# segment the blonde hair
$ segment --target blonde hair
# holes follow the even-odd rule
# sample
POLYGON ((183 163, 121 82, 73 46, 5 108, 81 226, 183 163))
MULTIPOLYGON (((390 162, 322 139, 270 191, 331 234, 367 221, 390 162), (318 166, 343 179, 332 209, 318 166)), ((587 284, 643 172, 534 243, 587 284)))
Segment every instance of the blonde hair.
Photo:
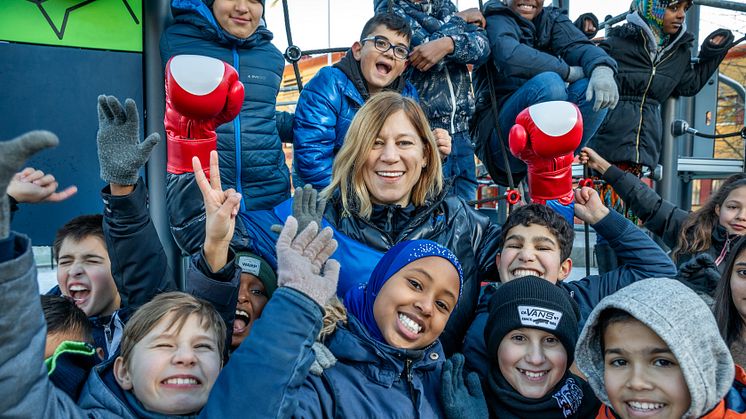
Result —
POLYGON ((318 341, 324 342, 327 337, 332 335, 336 330, 339 322, 346 325, 348 321, 347 310, 339 298, 335 296, 326 303, 324 307, 324 316, 322 322, 322 327, 317 338, 318 341))
POLYGON ((424 112, 416 102, 395 92, 384 91, 374 95, 362 106, 353 119, 345 137, 343 145, 334 159, 331 183, 323 190, 322 195, 328 199, 332 197, 335 190, 340 189, 344 217, 354 212, 364 218, 369 218, 372 212, 372 204, 370 194, 364 180, 363 170, 374 143, 386 120, 396 112, 403 111, 414 127, 423 143, 424 152, 427 166, 422 169, 421 175, 411 192, 410 201, 416 206, 422 206, 428 197, 433 196, 441 192, 443 188, 442 168, 437 145, 424 112))
POLYGON ((165 318, 172 314, 172 323, 168 329, 179 333, 191 315, 197 315, 200 321, 200 325, 206 330, 214 334, 218 350, 222 360, 225 347, 226 327, 224 321, 210 303, 199 299, 189 294, 181 292, 169 292, 160 294, 139 308, 128 321, 123 332, 120 355, 126 365, 128 365, 134 346, 141 340, 165 318))

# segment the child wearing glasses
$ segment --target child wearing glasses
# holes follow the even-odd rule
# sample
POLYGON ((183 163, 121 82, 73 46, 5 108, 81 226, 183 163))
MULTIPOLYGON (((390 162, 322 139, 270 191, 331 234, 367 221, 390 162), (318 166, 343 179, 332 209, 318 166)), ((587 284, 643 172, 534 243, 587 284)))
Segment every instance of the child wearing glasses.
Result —
MULTIPOLYGON (((410 25, 402 18, 392 14, 377 14, 366 22, 359 40, 355 42, 342 60, 330 67, 322 68, 303 90, 297 104, 293 128, 295 152, 294 159, 295 169, 301 181, 318 189, 322 189, 330 183, 334 157, 341 147, 350 124, 358 109, 374 94, 384 90, 392 90, 417 100, 417 90, 402 75, 406 67, 411 37, 410 25)), ((450 138, 445 130, 434 130, 441 154, 447 155, 450 151, 450 138)))

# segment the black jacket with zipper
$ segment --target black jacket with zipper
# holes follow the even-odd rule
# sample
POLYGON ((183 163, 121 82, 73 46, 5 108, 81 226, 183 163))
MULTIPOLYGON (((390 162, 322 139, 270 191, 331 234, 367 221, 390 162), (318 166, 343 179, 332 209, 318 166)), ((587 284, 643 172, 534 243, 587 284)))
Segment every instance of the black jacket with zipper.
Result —
POLYGON ((692 65, 691 58, 694 36, 683 27, 668 43, 658 50, 650 40, 645 28, 633 23, 628 23, 623 26, 612 28, 607 37, 600 45, 618 63, 616 79, 621 97, 615 109, 609 111, 603 124, 588 144, 604 158, 615 163, 625 162, 641 164, 652 168, 658 164, 664 127, 661 118, 661 106, 670 96, 693 96, 701 89, 716 70, 727 52, 726 46, 715 48, 709 45, 709 36, 705 41, 699 55, 699 62, 692 65))
MULTIPOLYGON (((688 211, 683 210, 663 198, 633 174, 623 171, 612 164, 603 175, 603 180, 613 187, 619 196, 629 207, 632 213, 639 217, 643 222, 643 226, 662 240, 665 245, 672 249, 677 247, 680 233, 683 224, 690 215, 688 211)), ((732 244, 735 240, 735 236, 729 236, 725 228, 718 223, 712 228, 711 246, 707 249, 697 253, 685 253, 679 255, 676 262, 678 270, 686 263, 701 253, 709 254, 714 262, 719 260, 718 269, 721 273, 726 265, 725 260, 732 244)), ((683 281, 696 291, 712 295, 716 284, 708 283, 698 284, 691 280, 683 281)))

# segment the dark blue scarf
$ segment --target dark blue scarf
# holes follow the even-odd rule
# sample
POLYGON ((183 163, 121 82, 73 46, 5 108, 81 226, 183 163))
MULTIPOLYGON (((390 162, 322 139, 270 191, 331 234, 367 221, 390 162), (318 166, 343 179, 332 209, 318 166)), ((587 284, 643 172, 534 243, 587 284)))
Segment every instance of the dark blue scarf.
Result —
POLYGON ((461 266, 455 255, 448 249, 434 242, 427 240, 415 240, 411 241, 404 241, 396 245, 386 252, 374 269, 367 284, 362 284, 349 290, 344 299, 344 304, 349 314, 353 315, 365 328, 373 339, 386 344, 374 318, 373 307, 376 297, 387 280, 408 264, 422 258, 436 256, 446 259, 456 268, 459 278, 459 299, 463 283, 463 275, 461 266))

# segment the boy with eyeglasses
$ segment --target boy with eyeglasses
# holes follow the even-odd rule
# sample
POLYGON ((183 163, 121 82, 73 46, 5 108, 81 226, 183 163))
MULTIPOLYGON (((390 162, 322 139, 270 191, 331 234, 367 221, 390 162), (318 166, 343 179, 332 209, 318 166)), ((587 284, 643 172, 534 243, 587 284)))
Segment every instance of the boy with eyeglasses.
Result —
MULTIPOLYGON (((384 90, 392 90, 418 100, 416 88, 402 76, 407 64, 411 34, 410 26, 403 18, 393 14, 377 14, 365 23, 359 41, 355 42, 342 60, 330 67, 322 68, 306 86, 300 95, 296 108, 293 128, 294 134, 294 167, 303 184, 310 184, 317 189, 324 189, 330 182, 334 157, 341 147, 350 124, 358 109, 374 94, 384 90)), ((450 152, 450 138, 445 130, 434 130, 442 155, 450 152)))
POLYGON ((474 148, 469 131, 470 122, 475 109, 468 64, 479 66, 488 60, 490 53, 489 43, 484 30, 485 21, 480 11, 475 8, 460 11, 451 0, 373 0, 376 13, 386 12, 391 5, 391 12, 406 19, 412 29, 412 48, 409 58, 410 68, 406 74, 418 91, 423 109, 432 127, 446 129, 452 138, 452 152, 443 165, 444 178, 452 179, 454 194, 467 200, 475 200, 477 187, 474 148))

